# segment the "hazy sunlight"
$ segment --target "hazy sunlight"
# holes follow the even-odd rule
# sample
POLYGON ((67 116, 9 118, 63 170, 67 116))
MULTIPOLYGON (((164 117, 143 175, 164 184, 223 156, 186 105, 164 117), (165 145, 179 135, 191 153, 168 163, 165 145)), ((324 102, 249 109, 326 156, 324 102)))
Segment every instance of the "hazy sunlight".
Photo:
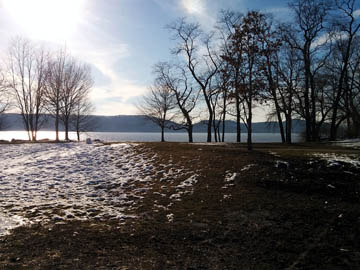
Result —
POLYGON ((202 13, 204 10, 204 4, 202 0, 182 0, 182 4, 186 11, 190 14, 202 13))
POLYGON ((49 41, 63 41, 70 37, 74 32, 83 15, 85 0, 31 0, 33 1, 25 0, 3 0, 3 4, 8 13, 12 16, 16 23, 26 31, 32 39, 33 38, 49 41))

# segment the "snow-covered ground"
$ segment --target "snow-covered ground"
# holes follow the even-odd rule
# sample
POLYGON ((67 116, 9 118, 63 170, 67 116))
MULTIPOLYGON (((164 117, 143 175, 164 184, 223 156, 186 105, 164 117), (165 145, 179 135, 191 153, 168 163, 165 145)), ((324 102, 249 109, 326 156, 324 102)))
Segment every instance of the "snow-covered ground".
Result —
POLYGON ((135 189, 135 182, 150 182, 153 168, 143 154, 135 154, 133 144, 90 145, 75 143, 67 143, 65 144, 38 144, 0 145, 0 235, 5 233, 10 229, 19 225, 52 220, 56 222, 62 222, 68 219, 123 219, 127 217, 123 214, 124 207, 133 205, 135 199, 139 200, 144 191, 135 189))

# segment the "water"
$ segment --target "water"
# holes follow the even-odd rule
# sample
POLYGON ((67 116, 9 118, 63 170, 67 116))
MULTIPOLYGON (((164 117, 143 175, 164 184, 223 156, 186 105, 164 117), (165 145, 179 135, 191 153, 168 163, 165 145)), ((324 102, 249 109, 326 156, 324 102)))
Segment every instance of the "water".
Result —
MULTIPOLYGON (((81 139, 83 140, 87 138, 98 139, 109 142, 125 141, 140 142, 150 142, 161 141, 160 133, 149 133, 127 132, 88 132, 81 135, 81 139)), ((267 143, 276 142, 281 142, 281 136, 277 133, 253 133, 253 142, 269 142, 267 143)), ((19 139, 26 140, 28 139, 26 131, 0 131, 0 140, 5 140, 9 141, 12 139, 19 139)), ((165 140, 173 142, 187 142, 188 138, 187 133, 165 133, 165 140)), ((39 131, 37 136, 38 140, 45 139, 55 140, 55 132, 51 131, 39 131)), ((193 136, 194 142, 206 142, 207 137, 207 133, 194 133, 193 136)), ((225 136, 225 142, 236 142, 236 133, 227 133, 225 136)), ((293 133, 293 142, 300 142, 301 140, 300 134, 293 133)), ((70 132, 69 136, 71 140, 77 140, 76 132, 70 132)), ((246 142, 247 134, 243 133, 241 137, 242 142, 246 142)), ((64 132, 60 132, 60 138, 62 141, 65 137, 64 132)))

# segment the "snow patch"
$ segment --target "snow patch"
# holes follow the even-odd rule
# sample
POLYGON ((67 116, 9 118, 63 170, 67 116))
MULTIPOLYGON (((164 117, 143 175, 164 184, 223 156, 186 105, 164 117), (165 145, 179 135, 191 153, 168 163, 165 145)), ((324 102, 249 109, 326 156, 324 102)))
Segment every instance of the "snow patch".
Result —
POLYGON ((359 167, 360 169, 360 159, 359 155, 353 154, 345 155, 345 154, 325 153, 313 153, 312 156, 315 157, 322 159, 327 161, 329 166, 335 166, 339 165, 339 162, 346 163, 350 164, 355 167, 359 167))
POLYGON ((177 188, 178 188, 182 189, 187 187, 191 187, 199 181, 196 178, 199 176, 196 174, 194 175, 193 175, 187 179, 177 186, 177 188))
POLYGON ((250 169, 255 166, 257 165, 254 164, 249 164, 245 166, 239 171, 246 171, 250 169))
POLYGON ((76 219, 81 220, 96 218, 97 219, 121 219, 130 218, 123 214, 125 207, 133 204, 135 200, 140 200, 144 197, 135 194, 145 194, 149 189, 135 188, 135 183, 142 183, 151 181, 151 176, 153 169, 145 155, 135 153, 133 144, 122 144, 100 145, 81 143, 62 143, 60 144, 37 144, 1 145, 0 152, 2 159, 0 166, 0 235, 5 233, 10 229, 24 224, 39 223, 45 223, 51 221, 59 222, 76 219))
POLYGON ((225 182, 233 182, 238 175, 238 173, 234 173, 228 172, 225 176, 225 182))

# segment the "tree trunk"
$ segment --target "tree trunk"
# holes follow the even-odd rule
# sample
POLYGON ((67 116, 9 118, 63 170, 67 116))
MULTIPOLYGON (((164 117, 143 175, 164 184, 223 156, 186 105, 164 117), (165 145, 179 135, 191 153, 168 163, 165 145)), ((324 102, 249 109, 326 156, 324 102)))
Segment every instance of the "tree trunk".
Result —
POLYGON ((237 138, 236 142, 239 143, 241 142, 241 122, 240 107, 240 103, 239 98, 237 93, 236 100, 236 124, 237 134, 237 138))
POLYGON ((187 128, 188 134, 189 143, 192 143, 193 141, 193 128, 191 124, 188 129, 187 128))
POLYGON ((65 127, 65 140, 68 141, 69 141, 69 125, 68 121, 65 121, 64 125, 65 127))
POLYGON ((310 89, 310 79, 311 73, 310 66, 311 64, 309 52, 310 48, 310 45, 306 44, 304 50, 303 50, 305 74, 305 87, 304 96, 305 110, 306 132, 306 140, 307 142, 312 141, 312 132, 311 128, 312 128, 310 109, 309 91, 310 89))
POLYGON ((285 143, 286 140, 285 137, 283 124, 280 110, 280 107, 278 103, 276 94, 274 91, 273 94, 275 105, 277 117, 280 131, 282 142, 283 143, 285 143))
POLYGON ((250 102, 249 105, 249 115, 247 120, 248 130, 248 136, 247 140, 248 150, 251 151, 253 149, 252 144, 252 102, 250 102))
POLYGON ((209 117, 208 122, 207 139, 207 142, 211 142, 212 140, 212 120, 213 116, 211 111, 211 114, 209 110, 209 115, 210 113, 209 117))
POLYGON ((248 134, 247 142, 249 152, 251 149, 252 151, 252 120, 250 120, 250 117, 247 122, 248 128, 247 136, 248 134))
POLYGON ((225 140, 225 112, 224 114, 222 124, 222 136, 221 141, 224 142, 225 140))
MULTIPOLYGON (((224 93, 223 104, 223 111, 222 124, 222 128, 221 141, 224 142, 225 140, 225 128, 226 112, 226 104, 227 96, 227 92, 225 89, 224 93)), ((219 137, 220 139, 220 134, 219 137)))
POLYGON ((221 142, 220 129, 220 122, 219 125, 217 128, 218 137, 218 141, 221 142))
POLYGON ((287 114, 286 117, 286 142, 287 144, 291 144, 292 142, 292 121, 291 114, 287 114))
POLYGON ((214 117, 213 122, 213 126, 214 134, 214 138, 215 142, 218 142, 218 137, 217 134, 218 136, 217 130, 218 128, 216 124, 216 120, 214 117))
POLYGON ((59 111, 57 108, 56 112, 55 125, 56 139, 55 138, 56 142, 59 142, 59 111))
POLYGON ((164 127, 161 127, 161 142, 165 142, 164 131, 164 127))
POLYGON ((317 126, 316 119, 316 103, 315 88, 315 84, 313 76, 310 77, 311 87, 311 127, 312 135, 311 133, 312 141, 319 141, 320 137, 319 135, 320 127, 321 126, 317 126))

